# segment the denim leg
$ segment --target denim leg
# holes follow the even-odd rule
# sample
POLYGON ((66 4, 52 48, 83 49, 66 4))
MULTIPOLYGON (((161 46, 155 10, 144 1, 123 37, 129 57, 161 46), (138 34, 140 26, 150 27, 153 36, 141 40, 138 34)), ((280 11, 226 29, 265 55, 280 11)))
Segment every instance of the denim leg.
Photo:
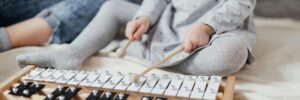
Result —
POLYGON ((51 38, 49 42, 52 43, 58 44, 65 43, 69 43, 73 41, 77 36, 86 26, 92 19, 96 14, 98 10, 105 0, 65 0, 49 8, 42 11, 38 16, 41 17, 45 18, 52 27, 54 31, 51 38))
MULTIPOLYGON (((52 36, 50 40, 51 43, 69 43, 74 40, 77 36, 96 14, 102 3, 107 0, 0 0, 0 27, 10 25, 27 19, 36 16, 45 18, 52 27, 53 27, 54 31, 52 36)), ((141 3, 141 0, 128 0, 128 1, 139 4, 141 3)))
POLYGON ((6 26, 22 21, 35 16, 37 14, 44 9, 61 1, 63 0, 0 0, 0 27, 6 26))
MULTIPOLYGON (((87 25, 93 18, 96 14, 101 6, 106 0, 66 0, 62 2, 53 6, 48 9, 44 10, 39 16, 44 17, 50 24, 54 29, 54 32, 49 42, 54 44, 69 43, 73 41, 87 25)), ((141 0, 127 0, 140 5, 141 1, 141 0)))

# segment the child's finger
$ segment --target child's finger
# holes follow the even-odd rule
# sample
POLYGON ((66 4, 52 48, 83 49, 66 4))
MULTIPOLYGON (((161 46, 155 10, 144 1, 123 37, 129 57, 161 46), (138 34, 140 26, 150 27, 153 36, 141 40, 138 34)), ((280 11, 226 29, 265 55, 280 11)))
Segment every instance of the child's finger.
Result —
POLYGON ((133 38, 137 40, 139 40, 142 34, 146 32, 147 30, 145 26, 143 25, 141 25, 133 35, 133 38))
POLYGON ((128 23, 126 27, 125 34, 127 38, 132 39, 133 35, 133 33, 137 30, 138 26, 136 23, 130 23, 132 22, 128 23))
POLYGON ((191 41, 185 41, 184 46, 184 51, 187 52, 191 52, 193 47, 193 45, 191 41))

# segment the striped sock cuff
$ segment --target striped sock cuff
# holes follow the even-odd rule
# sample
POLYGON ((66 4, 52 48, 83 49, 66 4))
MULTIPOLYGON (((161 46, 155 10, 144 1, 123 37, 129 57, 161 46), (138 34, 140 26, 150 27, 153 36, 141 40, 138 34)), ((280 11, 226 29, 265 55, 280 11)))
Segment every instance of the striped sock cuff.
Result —
POLYGON ((6 31, 2 26, 0 29, 0 52, 7 50, 11 48, 10 45, 10 41, 8 35, 6 31))
POLYGON ((55 31, 56 27, 57 29, 60 24, 61 23, 59 19, 55 16, 53 12, 49 10, 43 10, 43 11, 36 16, 36 17, 40 17, 45 19, 51 27, 52 27, 55 31))

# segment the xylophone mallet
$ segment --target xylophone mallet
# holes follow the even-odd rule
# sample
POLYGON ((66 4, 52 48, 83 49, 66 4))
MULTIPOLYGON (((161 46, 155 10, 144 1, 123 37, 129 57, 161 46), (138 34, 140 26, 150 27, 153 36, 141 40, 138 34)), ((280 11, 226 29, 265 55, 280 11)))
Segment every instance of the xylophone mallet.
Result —
POLYGON ((125 56, 126 56, 127 52, 127 49, 129 46, 134 40, 133 39, 129 39, 129 40, 124 47, 118 48, 116 52, 117 57, 122 58, 125 56))
POLYGON ((140 77, 144 75, 148 72, 155 68, 159 67, 159 66, 174 56, 180 52, 182 52, 184 49, 184 47, 180 46, 182 47, 177 48, 176 50, 172 52, 164 58, 157 63, 154 64, 149 67, 141 73, 139 74, 132 74, 131 79, 132 82, 137 83, 140 77))

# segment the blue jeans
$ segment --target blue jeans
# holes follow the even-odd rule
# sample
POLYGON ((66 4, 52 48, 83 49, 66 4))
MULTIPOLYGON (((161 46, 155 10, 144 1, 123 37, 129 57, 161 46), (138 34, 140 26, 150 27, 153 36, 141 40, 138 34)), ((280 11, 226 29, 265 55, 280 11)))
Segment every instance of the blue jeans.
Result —
MULTIPOLYGON (((44 18, 54 30, 49 43, 54 43, 59 44, 64 43, 68 43, 72 42, 87 25, 91 21, 98 11, 101 6, 106 0, 0 0, 0 27, 7 26, 36 16, 44 18)), ((128 0, 139 4, 141 0, 128 0)))

